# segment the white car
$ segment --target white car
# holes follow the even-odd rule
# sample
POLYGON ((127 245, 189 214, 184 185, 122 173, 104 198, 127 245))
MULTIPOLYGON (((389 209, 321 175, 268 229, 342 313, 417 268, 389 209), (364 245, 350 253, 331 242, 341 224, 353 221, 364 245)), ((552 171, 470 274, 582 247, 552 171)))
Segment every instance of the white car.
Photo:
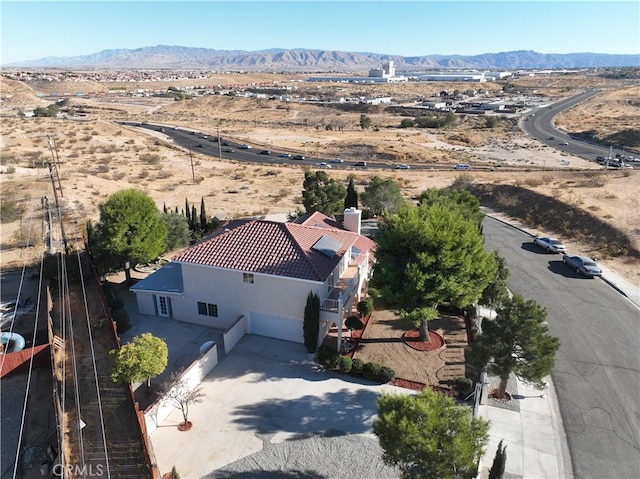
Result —
POLYGON ((338 158, 336 158, 332 160, 332 163, 343 163, 344 161, 345 160, 338 158))
POLYGON ((398 164, 394 166, 394 169, 402 169, 406 170, 410 169, 410 166, 406 164, 398 164))
POLYGON ((453 166, 454 171, 455 170, 469 170, 471 169, 470 165, 466 164, 457 164, 453 166))
POLYGON ((536 237, 533 241, 534 244, 543 249, 549 252, 558 253, 565 253, 566 251, 565 245, 557 239, 553 237, 536 237))
POLYGON ((331 168, 333 167, 329 164, 325 162, 321 162, 316 164, 319 168, 331 168))
POLYGON ((249 149, 253 148, 251 146, 247 144, 244 144, 239 147, 242 149, 249 149))
POLYGON ((281 157, 286 158, 290 158, 292 155, 289 153, 282 153, 278 156, 281 157))

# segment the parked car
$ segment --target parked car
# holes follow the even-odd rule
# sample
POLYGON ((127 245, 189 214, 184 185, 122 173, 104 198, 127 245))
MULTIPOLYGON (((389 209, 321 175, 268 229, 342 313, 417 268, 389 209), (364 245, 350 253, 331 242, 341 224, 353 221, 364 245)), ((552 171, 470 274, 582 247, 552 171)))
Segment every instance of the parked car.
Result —
POLYGON ((360 162, 356 162, 355 165, 357 167, 366 167, 367 165, 366 161, 358 161, 360 162))
POLYGON ((286 158, 290 158, 292 155, 289 153, 282 153, 278 156, 281 157, 286 158))
POLYGON ((249 149, 253 148, 251 146, 247 144, 244 144, 239 147, 242 149, 249 149))
POLYGON ((343 163, 344 161, 344 160, 340 158, 336 158, 332 160, 332 163, 343 163))
POLYGON ((394 169, 402 169, 406 170, 410 169, 410 166, 406 164, 398 164, 394 166, 394 169))
POLYGON ((563 257, 563 262, 568 266, 573 269, 578 273, 587 276, 591 277, 596 276, 602 276, 602 269, 598 266, 594 260, 586 256, 575 255, 571 255, 565 254, 563 257))
POLYGON ((296 155, 292 158, 295 160, 304 160, 305 158, 305 156, 301 155, 296 155))
POLYGON ((270 150, 261 150, 260 153, 262 155, 270 155, 270 150))
POLYGON ((534 244, 543 249, 549 252, 560 253, 566 252, 565 245, 557 239, 553 237, 536 237, 533 241, 534 244))

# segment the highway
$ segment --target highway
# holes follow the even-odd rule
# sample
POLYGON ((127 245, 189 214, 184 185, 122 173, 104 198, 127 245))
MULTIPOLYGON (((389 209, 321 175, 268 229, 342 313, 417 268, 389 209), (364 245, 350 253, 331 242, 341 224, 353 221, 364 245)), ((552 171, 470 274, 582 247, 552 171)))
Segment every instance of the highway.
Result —
MULTIPOLYGON (((610 152, 609 145, 597 144, 576 139, 554 127, 554 118, 563 111, 567 110, 580 103, 599 94, 600 90, 588 90, 553 104, 533 109, 528 113, 524 114, 519 123, 522 130, 528 135, 551 147, 556 148, 569 154, 577 156, 593 161, 599 156, 608 156, 610 152), (566 141, 569 145, 561 145, 566 141)), ((612 156, 618 153, 625 156, 625 153, 620 149, 612 148, 612 156)))
POLYGON ((640 474, 640 312, 634 304, 599 278, 591 279, 579 276, 562 263, 561 255, 546 253, 534 246, 528 234, 490 218, 486 218, 483 227, 487 251, 497 250, 506 260, 511 274, 508 283, 509 289, 527 299, 533 299, 546 308, 550 333, 560 338, 561 344, 552 374, 557 393, 572 460, 574 476, 581 479, 594 478, 637 479, 640 474))
MULTIPOLYGON (((330 159, 311 158, 307 157, 303 160, 296 160, 292 158, 299 152, 289 152, 293 156, 288 158, 278 156, 286 150, 273 150, 263 145, 251 145, 252 149, 242 149, 241 144, 221 137, 218 143, 217 136, 197 131, 181 128, 175 129, 169 126, 153 124, 141 124, 137 122, 118 121, 119 124, 141 128, 159 132, 170 137, 175 145, 182 147, 195 153, 199 153, 222 159, 265 164, 281 165, 286 164, 318 168, 317 164, 321 162, 327 162, 331 169, 352 169, 359 170, 371 168, 392 170, 396 165, 379 162, 373 162, 367 159, 367 167, 360 167, 355 165, 362 159, 353 160, 345 159, 343 163, 332 163, 330 159), (259 154, 264 149, 270 149, 270 155, 259 154), (232 148, 234 152, 224 152, 225 148, 232 148)), ((443 165, 411 165, 410 169, 404 170, 395 170, 409 173, 413 170, 443 169, 443 165)))

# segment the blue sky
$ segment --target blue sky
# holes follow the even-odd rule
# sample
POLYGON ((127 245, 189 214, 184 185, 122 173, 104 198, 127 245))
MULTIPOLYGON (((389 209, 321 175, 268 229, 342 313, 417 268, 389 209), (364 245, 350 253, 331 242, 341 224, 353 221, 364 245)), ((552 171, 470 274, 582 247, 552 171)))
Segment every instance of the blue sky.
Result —
POLYGON ((531 50, 541 53, 566 53, 583 52, 640 54, 640 3, 636 0, 612 1, 513 1, 505 2, 483 1, 313 1, 309 2, 295 1, 204 1, 182 2, 170 1, 108 2, 76 1, 71 2, 2 0, 0 4, 1 26, 0 65, 50 56, 63 57, 95 53, 106 49, 137 48, 162 44, 228 50, 256 50, 272 48, 302 48, 376 53, 406 56, 437 54, 453 54, 470 55, 518 50, 531 50))

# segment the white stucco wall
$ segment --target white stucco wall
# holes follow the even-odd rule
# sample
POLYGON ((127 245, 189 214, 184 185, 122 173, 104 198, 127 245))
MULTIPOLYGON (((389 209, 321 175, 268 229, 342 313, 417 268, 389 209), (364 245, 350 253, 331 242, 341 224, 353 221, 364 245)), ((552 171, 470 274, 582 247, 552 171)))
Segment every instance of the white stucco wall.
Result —
POLYGON ((182 270, 185 295, 173 304, 173 312, 176 319, 204 325, 227 329, 242 315, 249 317, 249 311, 259 311, 266 314, 294 319, 302 320, 308 292, 313 291, 321 297, 327 295, 322 289, 322 283, 254 273, 254 283, 244 283, 242 272, 189 264, 183 264, 182 270), (197 301, 218 305, 218 318, 198 314, 197 301))

